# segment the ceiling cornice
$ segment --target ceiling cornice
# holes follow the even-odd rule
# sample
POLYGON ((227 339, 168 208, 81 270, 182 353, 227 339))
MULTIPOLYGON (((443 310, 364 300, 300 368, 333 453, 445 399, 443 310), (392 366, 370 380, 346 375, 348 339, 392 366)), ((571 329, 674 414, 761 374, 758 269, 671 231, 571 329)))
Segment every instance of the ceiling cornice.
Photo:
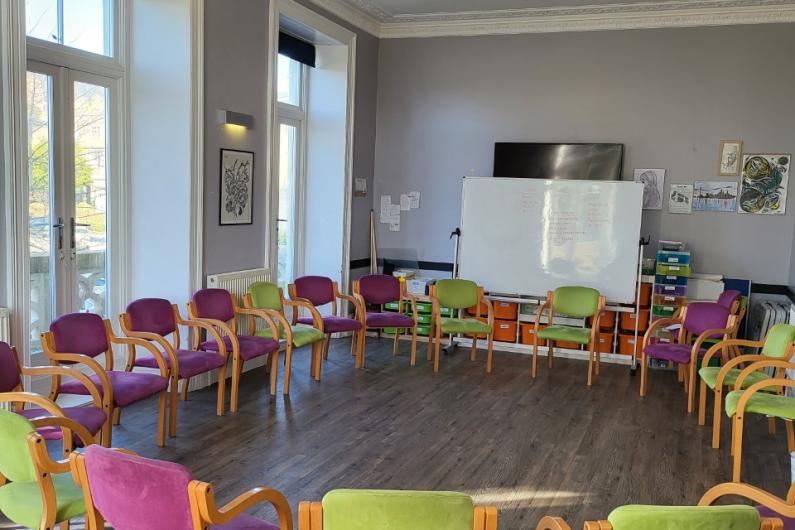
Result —
POLYGON ((617 4, 559 8, 544 8, 454 13, 436 13, 413 15, 392 15, 368 0, 311 0, 318 6, 380 38, 402 38, 487 35, 637 29, 777 23, 795 22, 795 0, 726 0, 674 1, 634 4, 617 4))

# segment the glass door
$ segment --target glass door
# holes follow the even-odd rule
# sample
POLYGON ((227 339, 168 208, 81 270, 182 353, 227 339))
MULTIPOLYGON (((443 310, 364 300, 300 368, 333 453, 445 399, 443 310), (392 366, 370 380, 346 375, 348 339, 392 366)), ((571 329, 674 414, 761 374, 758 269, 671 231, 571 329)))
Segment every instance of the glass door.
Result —
POLYGON ((296 277, 297 219, 297 185, 300 161, 298 155, 300 151, 299 144, 299 123, 281 117, 279 125, 278 162, 278 207, 277 230, 277 282, 281 287, 285 288, 296 277))
POLYGON ((30 278, 30 336, 32 353, 40 351, 40 335, 57 315, 76 311, 91 312, 106 316, 108 285, 108 157, 110 141, 109 113, 112 80, 39 63, 30 62, 28 66, 27 81, 29 234, 28 239, 30 278))

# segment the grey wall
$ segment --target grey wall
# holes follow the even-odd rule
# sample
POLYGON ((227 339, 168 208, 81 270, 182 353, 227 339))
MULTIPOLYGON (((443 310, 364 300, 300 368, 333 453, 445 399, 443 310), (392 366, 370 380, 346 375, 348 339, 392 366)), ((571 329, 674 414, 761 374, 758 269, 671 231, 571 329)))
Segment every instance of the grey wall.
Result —
MULTIPOLYGON (((4 170, 5 162, 4 143, 0 141, 0 249, 3 249, 3 255, 0 259, 0 307, 7 307, 8 303, 6 276, 7 272, 6 268, 9 251, 7 236, 7 229, 5 225, 7 208, 5 195, 7 179, 11 179, 11 175, 7 175, 4 170)), ((3 68, 0 68, 0 99, 2 99, 2 89, 3 85, 2 72, 3 68)), ((4 116, 0 112, 0 132, 4 130, 4 116)))
MULTIPOLYGON (((419 260, 452 262, 453 246, 447 236, 459 223, 462 175, 491 175, 494 141, 544 141, 621 142, 626 144, 625 177, 631 178, 633 167, 667 168, 666 184, 699 180, 732 180, 715 177, 719 140, 742 138, 747 152, 794 152, 795 146, 792 52, 795 47, 795 24, 782 25, 422 39, 383 40, 380 46, 378 90, 375 205, 381 193, 397 195, 415 189, 423 191, 421 209, 403 214, 401 232, 394 233, 379 224, 379 248, 417 250, 419 260)), ((685 239, 693 250, 696 271, 722 274, 768 283, 795 283, 795 270, 790 274, 795 204, 791 198, 785 217, 696 212, 690 215, 670 215, 667 210, 644 213, 643 231, 656 239, 685 239)))
MULTIPOLYGON (((266 117, 267 62, 269 53, 267 43, 269 1, 265 0, 236 0, 233 10, 225 0, 205 0, 205 169, 204 274, 260 267, 268 260, 265 239, 267 224, 264 200, 265 175, 264 169, 270 147, 265 137, 266 117), (221 147, 255 151, 254 224, 245 226, 218 226, 219 151, 221 147), (216 109, 227 109, 252 114, 255 118, 255 127, 242 135, 232 135, 217 124, 216 109)), ((366 178, 372 191, 375 141, 375 117, 377 82, 378 39, 347 24, 312 6, 308 0, 299 2, 357 33, 353 177, 366 178)), ((351 258, 369 257, 369 239, 368 216, 372 195, 367 198, 354 198, 352 209, 351 258)))

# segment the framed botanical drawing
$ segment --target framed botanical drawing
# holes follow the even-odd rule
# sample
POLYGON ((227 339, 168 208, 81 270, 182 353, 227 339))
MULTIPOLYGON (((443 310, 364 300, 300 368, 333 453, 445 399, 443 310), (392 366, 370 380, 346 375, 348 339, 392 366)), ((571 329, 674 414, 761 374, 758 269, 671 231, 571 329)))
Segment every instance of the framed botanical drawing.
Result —
POLYGON ((718 173, 719 176, 738 176, 740 172, 742 153, 742 140, 723 140, 720 144, 719 152, 718 173))
POLYGON ((219 225, 228 225, 253 224, 253 174, 254 152, 221 149, 220 160, 220 198, 219 225))

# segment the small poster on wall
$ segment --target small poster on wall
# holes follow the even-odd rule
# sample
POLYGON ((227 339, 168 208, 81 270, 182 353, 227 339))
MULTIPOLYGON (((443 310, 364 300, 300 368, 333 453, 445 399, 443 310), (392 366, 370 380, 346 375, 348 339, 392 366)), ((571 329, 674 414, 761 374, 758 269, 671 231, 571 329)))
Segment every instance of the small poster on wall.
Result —
POLYGON ((693 190, 693 184, 671 184, 669 194, 669 213, 676 214, 690 214, 692 210, 693 190))
POLYGON ((738 140, 724 140, 720 142, 719 153, 718 176, 739 176, 740 170, 742 147, 742 141, 738 140))
POLYGON ((697 181, 694 183, 693 200, 693 210, 701 211, 722 212, 731 212, 735 211, 737 202, 737 182, 715 181, 697 181))
POLYGON ((643 184, 643 209, 652 210, 661 210, 663 205, 665 169, 634 169, 634 181, 643 184))
POLYGON ((219 224, 224 225, 252 224, 253 174, 254 152, 221 149, 220 160, 221 164, 220 187, 220 203, 219 224))
POLYGON ((739 213, 766 214, 774 214, 783 215, 785 210, 789 169, 792 155, 778 154, 750 154, 743 157, 742 172, 740 180, 740 188, 739 213))

